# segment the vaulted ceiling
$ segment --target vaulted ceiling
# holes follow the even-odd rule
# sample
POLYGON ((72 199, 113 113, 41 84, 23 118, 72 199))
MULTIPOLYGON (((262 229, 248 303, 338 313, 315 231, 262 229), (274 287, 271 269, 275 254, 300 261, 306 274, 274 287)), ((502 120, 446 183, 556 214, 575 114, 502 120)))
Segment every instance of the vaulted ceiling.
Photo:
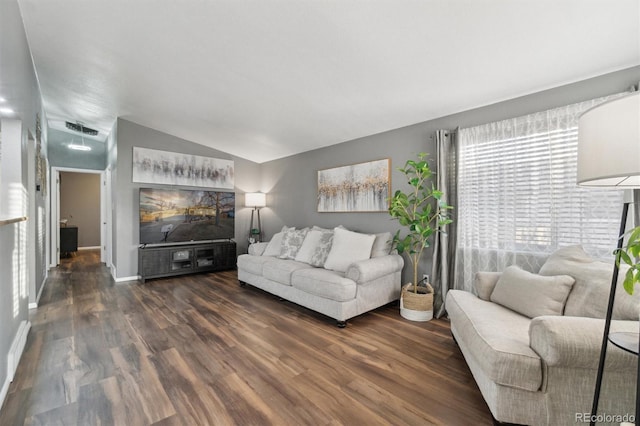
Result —
POLYGON ((18 0, 51 128, 62 128, 64 120, 79 121, 99 130, 104 138, 118 116, 258 163, 420 122, 640 64, 640 2, 636 0, 297 0, 91 0, 18 0))

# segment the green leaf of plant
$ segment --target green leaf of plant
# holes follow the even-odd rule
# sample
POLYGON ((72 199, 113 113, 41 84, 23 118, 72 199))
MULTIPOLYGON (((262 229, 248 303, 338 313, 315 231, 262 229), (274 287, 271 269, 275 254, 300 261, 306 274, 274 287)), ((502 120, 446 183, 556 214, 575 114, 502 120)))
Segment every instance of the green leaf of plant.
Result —
POLYGON ((634 290, 634 286, 636 279, 636 277, 634 277, 633 269, 629 269, 626 274, 623 286, 625 290, 628 294, 633 295, 634 290))
POLYGON ((624 250, 620 250, 619 253, 618 253, 621 260, 628 265, 633 265, 633 260, 632 262, 631 258, 624 250))

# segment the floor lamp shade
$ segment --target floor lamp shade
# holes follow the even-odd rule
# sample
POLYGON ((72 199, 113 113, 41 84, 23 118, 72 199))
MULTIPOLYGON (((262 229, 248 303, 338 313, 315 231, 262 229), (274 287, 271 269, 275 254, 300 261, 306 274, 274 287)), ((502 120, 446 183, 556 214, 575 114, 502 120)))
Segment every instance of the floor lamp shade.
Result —
MULTIPOLYGON (((640 188, 640 92, 637 91, 601 104, 583 113, 579 119, 577 179, 579 185, 588 186, 623 188, 640 188)), ((615 261, 613 271, 603 335, 590 420, 590 425, 595 425, 603 380, 612 314, 616 293, 619 270, 619 265, 615 261)), ((622 250, 630 201, 623 204, 617 250, 622 250)), ((636 419, 640 414, 640 359, 639 357, 636 381, 636 419)))
POLYGON ((266 206, 266 193, 255 192, 257 193, 245 193, 245 207, 256 207, 260 208, 266 206))
POLYGON ((640 92, 636 92, 601 104, 583 113, 579 119, 578 155, 577 178, 578 184, 585 186, 606 186, 622 188, 640 187, 640 92))

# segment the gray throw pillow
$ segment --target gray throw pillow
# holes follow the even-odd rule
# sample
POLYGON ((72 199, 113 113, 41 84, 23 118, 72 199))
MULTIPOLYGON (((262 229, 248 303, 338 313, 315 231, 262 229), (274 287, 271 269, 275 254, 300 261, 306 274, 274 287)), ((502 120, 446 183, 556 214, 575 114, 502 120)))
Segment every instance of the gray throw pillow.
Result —
POLYGON ((546 315, 553 315, 558 316, 562 315, 565 303, 571 289, 575 282, 574 278, 568 275, 550 276, 542 276, 525 271, 516 266, 510 266, 503 271, 489 299, 494 302, 530 318, 546 315))

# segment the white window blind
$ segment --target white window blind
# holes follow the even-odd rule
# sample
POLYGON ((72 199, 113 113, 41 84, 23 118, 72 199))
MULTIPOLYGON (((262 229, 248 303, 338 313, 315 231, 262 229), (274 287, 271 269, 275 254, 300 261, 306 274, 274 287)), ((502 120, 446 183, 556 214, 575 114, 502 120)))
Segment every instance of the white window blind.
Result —
POLYGON ((458 224, 456 287, 470 290, 474 273, 480 270, 499 271, 512 264, 518 264, 529 271, 537 271, 546 257, 559 247, 581 243, 587 252, 598 258, 613 259, 611 253, 615 249, 624 192, 618 190, 583 188, 576 185, 578 120, 579 114, 609 98, 602 98, 590 101, 516 118, 460 130, 459 136, 458 203, 456 207, 458 224))

